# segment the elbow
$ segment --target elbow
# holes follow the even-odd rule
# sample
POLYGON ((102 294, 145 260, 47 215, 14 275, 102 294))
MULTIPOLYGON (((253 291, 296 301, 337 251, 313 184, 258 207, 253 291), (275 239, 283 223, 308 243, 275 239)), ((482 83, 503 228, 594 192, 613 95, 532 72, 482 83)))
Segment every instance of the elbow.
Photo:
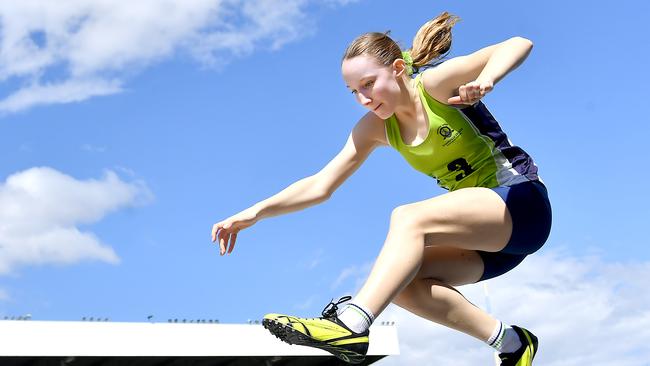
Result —
POLYGON ((333 194, 337 188, 335 184, 324 179, 323 175, 317 174, 309 177, 311 183, 311 187, 312 195, 317 198, 315 199, 320 203, 328 200, 333 194))
POLYGON ((316 201, 319 203, 326 201, 333 195, 334 191, 334 189, 317 183, 313 187, 314 191, 313 192, 314 197, 316 197, 316 201))
POLYGON ((334 190, 323 190, 321 193, 320 198, 320 202, 324 202, 330 199, 332 196, 334 192, 334 190))

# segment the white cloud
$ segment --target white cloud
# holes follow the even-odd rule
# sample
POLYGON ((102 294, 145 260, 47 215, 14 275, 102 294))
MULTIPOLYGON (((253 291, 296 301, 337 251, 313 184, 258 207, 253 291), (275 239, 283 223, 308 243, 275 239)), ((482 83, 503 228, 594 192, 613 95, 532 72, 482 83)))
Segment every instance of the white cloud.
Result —
POLYGON ((45 85, 37 84, 26 86, 0 101, 0 111, 9 112, 15 112, 26 109, 35 105, 42 104, 67 103, 81 101, 94 96, 100 96, 113 94, 121 91, 120 81, 116 80, 104 80, 100 79, 88 80, 71 79, 57 84, 47 84, 45 85))
MULTIPOLYGON (((38 105, 81 101, 96 96, 118 93, 123 89, 126 78, 144 67, 172 56, 179 52, 187 52, 205 64, 216 67, 232 58, 247 55, 257 48, 277 49, 285 44, 310 34, 313 26, 305 12, 306 5, 316 0, 141 0, 136 2, 124 0, 76 0, 58 1, 22 0, 0 2, 0 82, 11 79, 23 85, 6 96, 0 96, 0 112, 15 112, 38 105)), ((342 0, 330 1, 326 4, 340 6, 351 2, 342 0)))
POLYGON ((297 263, 298 268, 304 270, 309 270, 309 271, 313 270, 317 267, 322 263, 325 252, 324 248, 319 248, 314 253, 311 258, 305 258, 305 260, 297 263))
MULTIPOLYGON (((529 257, 521 265, 505 275, 488 281, 492 313, 504 322, 524 326, 532 330, 540 339, 540 348, 535 364, 555 366, 590 365, 598 366, 613 365, 647 365, 650 358, 650 298, 647 281, 650 276, 650 262, 608 263, 597 257, 574 257, 557 250, 542 252, 529 257)), ((397 306, 391 305, 375 321, 395 321, 398 328, 401 355, 379 361, 377 365, 437 365, 494 365, 492 350, 478 340, 415 316, 397 306)), ((486 300, 482 284, 459 287, 460 291, 474 304, 486 309, 486 300)))
POLYGON ((334 5, 346 5, 360 1, 358 0, 326 0, 326 2, 331 4, 334 5))
POLYGON ((273 1, 244 1, 241 6, 241 15, 252 21, 237 30, 212 32, 209 37, 204 37, 201 43, 202 49, 207 48, 211 53, 215 50, 228 50, 236 54, 245 54, 251 51, 259 40, 268 38, 270 49, 277 49, 288 42, 303 36, 302 32, 310 32, 305 26, 306 16, 301 9, 307 1, 303 0, 286 0, 281 2, 273 1))
POLYGON ((315 302, 318 298, 318 296, 316 295, 311 295, 310 297, 301 302, 297 303, 293 308, 299 311, 303 311, 312 307, 315 302))
POLYGON ((337 278, 330 286, 330 290, 336 290, 340 285, 344 283, 350 278, 354 278, 355 282, 354 287, 359 289, 360 287, 366 279, 369 273, 372 266, 372 263, 369 262, 362 265, 356 266, 351 266, 343 269, 337 278))
POLYGON ((11 175, 4 184, 0 184, 0 274, 8 274, 18 266, 48 264, 70 264, 85 260, 97 260, 115 264, 119 262, 119 258, 112 248, 103 244, 93 233, 80 231, 76 225, 97 222, 109 213, 124 207, 146 202, 151 199, 151 195, 143 183, 125 183, 112 171, 107 171, 102 179, 77 180, 53 169, 44 167, 34 168, 11 175))

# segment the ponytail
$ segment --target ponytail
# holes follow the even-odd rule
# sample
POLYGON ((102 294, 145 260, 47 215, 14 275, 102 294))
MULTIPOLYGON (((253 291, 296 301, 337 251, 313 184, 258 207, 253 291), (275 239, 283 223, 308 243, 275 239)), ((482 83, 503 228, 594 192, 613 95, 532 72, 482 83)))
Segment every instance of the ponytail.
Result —
MULTIPOLYGON (((437 17, 429 21, 422 26, 414 37, 411 49, 407 51, 411 55, 413 68, 416 73, 420 67, 436 66, 442 58, 447 55, 451 47, 451 29, 459 19, 457 16, 452 15, 447 12, 444 12, 437 17)), ((366 55, 373 57, 382 65, 389 66, 397 59, 405 57, 396 42, 389 37, 389 32, 382 33, 370 32, 357 37, 347 48, 343 56, 343 60, 350 59, 357 56, 366 55)))
POLYGON ((413 61, 413 67, 417 70, 422 67, 427 66, 434 66, 440 63, 434 61, 439 61, 447 55, 451 48, 452 36, 451 28, 460 20, 457 16, 452 15, 447 12, 443 12, 442 14, 426 23, 419 29, 414 38, 412 46, 409 51, 413 61))

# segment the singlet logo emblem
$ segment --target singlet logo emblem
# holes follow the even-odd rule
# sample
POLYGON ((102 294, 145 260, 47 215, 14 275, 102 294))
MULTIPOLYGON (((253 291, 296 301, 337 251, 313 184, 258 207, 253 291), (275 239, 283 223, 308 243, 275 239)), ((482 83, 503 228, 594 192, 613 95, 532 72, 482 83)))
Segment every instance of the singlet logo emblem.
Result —
POLYGON ((463 132, 463 128, 456 130, 452 129, 448 124, 442 124, 437 130, 438 134, 443 137, 443 142, 442 146, 449 146, 455 142, 460 137, 463 132))
POLYGON ((440 135, 445 139, 450 138, 453 132, 453 130, 447 124, 443 124, 445 125, 440 126, 437 131, 439 135, 440 135))

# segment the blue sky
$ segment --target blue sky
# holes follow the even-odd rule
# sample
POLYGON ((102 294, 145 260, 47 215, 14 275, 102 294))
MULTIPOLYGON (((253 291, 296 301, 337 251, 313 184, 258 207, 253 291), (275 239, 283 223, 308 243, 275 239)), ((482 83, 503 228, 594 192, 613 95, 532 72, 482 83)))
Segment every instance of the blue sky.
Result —
MULTIPOLYGON (((363 110, 349 94, 340 75, 340 57, 348 42, 365 31, 387 31, 407 49, 419 26, 445 9, 459 16, 451 56, 462 55, 513 36, 525 36, 536 44, 527 62, 499 84, 484 100, 510 137, 533 156, 550 191, 554 212, 554 228, 546 247, 503 280, 494 281, 493 302, 505 312, 507 295, 528 283, 517 278, 558 272, 545 286, 575 306, 575 288, 601 289, 605 313, 585 320, 621 324, 633 313, 647 320, 650 300, 619 297, 620 287, 648 291, 637 279, 650 274, 650 243, 643 229, 650 216, 650 200, 644 190, 650 175, 646 166, 648 55, 645 36, 650 5, 637 0, 595 5, 569 2, 410 2, 406 6, 390 1, 189 1, 143 2, 139 6, 83 1, 52 7, 41 0, 0 4, 0 207, 0 317, 30 313, 37 320, 78 320, 85 316, 106 317, 116 321, 144 321, 149 314, 161 322, 170 318, 209 319, 238 323, 275 311, 315 317, 331 298, 353 293, 363 281, 385 238, 392 208, 443 193, 431 179, 413 170, 390 148, 378 149, 327 203, 296 213, 268 219, 241 233, 233 255, 222 258, 210 241, 211 225, 316 172, 336 154, 363 110)), ((390 308, 389 315, 416 329, 438 329, 390 308)), ((633 355, 628 364, 637 366, 649 351, 632 346, 619 352, 633 355)), ((561 362, 558 355, 542 354, 548 364, 578 364, 580 360, 561 362)), ((577 331, 569 325, 564 333, 547 330, 548 338, 577 331)), ((545 323, 533 315, 523 317, 543 328, 545 323)), ((480 286, 468 287, 481 303, 480 286)), ((537 306, 556 304, 552 296, 537 306)), ((441 331, 452 342, 466 342, 441 331)), ((480 344, 466 343, 488 355, 480 344)), ((404 351, 413 339, 403 337, 404 351)), ((555 323, 577 318, 570 314, 555 323)))

